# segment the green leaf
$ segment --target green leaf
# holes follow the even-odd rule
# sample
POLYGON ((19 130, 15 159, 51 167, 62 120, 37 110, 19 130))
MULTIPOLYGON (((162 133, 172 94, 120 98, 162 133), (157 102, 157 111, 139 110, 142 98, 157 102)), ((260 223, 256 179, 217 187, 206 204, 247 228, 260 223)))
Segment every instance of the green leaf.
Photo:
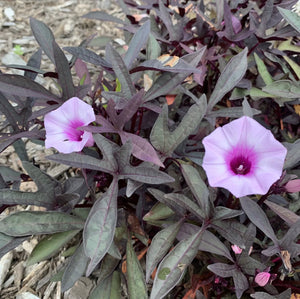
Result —
POLYGON ((278 9, 280 13, 289 24, 295 29, 299 32, 300 32, 300 19, 299 15, 295 12, 291 11, 292 10, 282 8, 278 6, 277 5, 277 9, 278 9))
POLYGON ((134 299, 146 299, 148 298, 147 293, 147 289, 145 281, 144 274, 142 268, 133 248, 131 241, 131 237, 128 237, 126 252, 126 264, 127 268, 126 275, 128 288, 129 298, 134 299))
POLYGON ((83 247, 81 244, 77 249, 73 256, 68 260, 68 263, 63 273, 61 281, 62 283, 62 292, 64 292, 71 288, 79 278, 81 278, 84 274, 86 270, 89 259, 84 253, 83 247))
POLYGON ((230 91, 236 86, 243 77, 246 72, 247 68, 247 57, 248 49, 246 48, 231 59, 222 72, 217 82, 213 92, 210 97, 207 110, 212 112, 213 107, 230 91))
POLYGON ((120 82, 121 83, 122 91, 127 99, 130 99, 135 93, 135 89, 128 70, 126 66, 124 61, 118 52, 109 44, 107 46, 107 51, 109 51, 109 54, 111 58, 112 66, 116 76, 120 82))
POLYGON ((191 106, 188 111, 183 118, 181 122, 175 130, 171 132, 168 127, 168 106, 164 104, 162 111, 153 126, 150 137, 151 144, 159 151, 170 157, 177 146, 181 143, 191 134, 196 130, 206 112, 206 97, 204 96, 200 98, 199 102, 191 106))
POLYGON ((20 211, 22 212, 17 212, 6 217, 0 221, 0 232, 12 236, 21 236, 41 234, 49 234, 57 232, 61 232, 65 231, 81 229, 83 228, 84 222, 79 218, 70 215, 65 213, 56 212, 24 211, 20 211))
POLYGON ((209 193, 208 189, 206 185, 203 181, 197 169, 191 165, 185 164, 181 164, 181 170, 185 180, 192 192, 205 216, 205 218, 209 218, 210 217, 211 209, 211 203, 209 197, 209 193))
POLYGON ((117 204, 118 186, 117 179, 114 179, 106 193, 95 202, 90 212, 87 220, 85 226, 83 233, 83 242, 85 254, 91 259, 86 272, 86 275, 89 276, 94 269, 108 251, 113 241, 117 218, 117 204))
POLYGON ((263 80, 266 85, 271 84, 273 82, 273 78, 272 77, 268 71, 267 68, 264 63, 262 59, 255 53, 254 54, 255 62, 256 62, 258 69, 258 71, 263 80))
POLYGON ((299 98, 300 91, 300 87, 299 82, 293 82, 289 80, 278 80, 262 88, 263 91, 271 94, 278 97, 282 97, 290 99, 294 99, 299 98))
POLYGON ((80 231, 78 230, 72 230, 74 231, 69 231, 58 233, 51 235, 47 236, 41 240, 33 250, 30 255, 27 261, 27 266, 32 265, 41 261, 48 259, 53 256, 57 254, 67 242, 68 242, 80 231))
POLYGON ((183 240, 175 246, 175 248, 163 259, 158 268, 154 281, 150 298, 151 299, 163 298, 165 296, 174 288, 184 275, 186 269, 190 264, 193 260, 197 253, 201 240, 202 235, 204 230, 201 228, 198 233, 188 238, 183 240))
POLYGON ((146 282, 148 282, 153 271, 157 265, 157 264, 164 256, 168 251, 172 245, 181 226, 183 222, 183 220, 179 220, 181 221, 175 223, 160 231, 153 237, 150 247, 148 249, 146 259, 146 282))
POLYGON ((158 203, 154 205, 148 213, 144 215, 143 219, 144 221, 159 220, 168 218, 174 215, 174 211, 164 204, 159 202, 158 203))
POLYGON ((119 272, 118 271, 114 271, 112 275, 108 277, 104 280, 99 283, 89 296, 89 299, 121 299, 121 277, 119 272))

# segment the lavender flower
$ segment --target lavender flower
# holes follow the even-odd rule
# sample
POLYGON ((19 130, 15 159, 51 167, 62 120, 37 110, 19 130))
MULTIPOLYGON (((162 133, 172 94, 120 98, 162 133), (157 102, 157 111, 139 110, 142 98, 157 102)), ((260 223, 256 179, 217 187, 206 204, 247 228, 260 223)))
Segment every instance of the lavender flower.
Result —
POLYGON ((45 144, 46 148, 55 147, 59 152, 66 153, 77 152, 82 150, 84 146, 92 146, 94 142, 91 133, 78 129, 79 127, 87 125, 94 121, 95 121, 95 115, 92 107, 76 97, 72 97, 57 109, 45 115, 44 122, 46 133, 46 137, 45 144))
POLYGON ((213 187, 222 187, 228 189, 235 197, 240 197, 252 194, 266 194, 272 184, 280 178, 287 150, 282 144, 275 139, 271 132, 254 120, 248 117, 244 116, 222 127, 218 128, 202 140, 205 148, 205 153, 203 161, 203 168, 205 169, 209 183, 213 187))

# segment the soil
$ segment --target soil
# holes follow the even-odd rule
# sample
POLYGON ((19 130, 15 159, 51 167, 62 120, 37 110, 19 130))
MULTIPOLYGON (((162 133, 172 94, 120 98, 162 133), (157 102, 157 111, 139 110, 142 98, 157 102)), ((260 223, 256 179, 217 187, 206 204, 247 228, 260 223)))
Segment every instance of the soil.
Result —
MULTIPOLYGON (((0 0, 0 56, 1 64, 15 64, 26 63, 32 54, 39 48, 31 32, 30 25, 30 16, 47 24, 52 30, 58 45, 62 48, 68 46, 77 46, 85 39, 95 34, 99 36, 109 36, 115 38, 120 37, 121 32, 115 24, 80 17, 89 12, 97 10, 105 10, 111 14, 120 18, 124 18, 122 11, 113 1, 106 0, 5 0, 0 0)), ((30 266, 26 266, 26 261, 41 237, 31 237, 14 250, 6 254, 0 261, 0 299, 7 299, 13 298, 22 299, 86 299, 90 291, 96 284, 96 280, 92 278, 83 278, 75 284, 73 288, 62 294, 60 282, 50 280, 63 265, 66 258, 60 254, 48 260, 30 266)), ((51 149, 46 150, 42 147, 26 140, 26 146, 30 160, 34 158, 42 170, 54 177, 59 178, 67 173, 72 175, 72 170, 65 166, 51 163, 45 157, 53 153, 51 149)), ((0 154, 0 166, 8 166, 17 171, 22 170, 22 164, 11 145, 0 154)), ((38 208, 19 206, 5 211, 0 215, 0 219, 9 213, 16 210, 33 210, 38 208)), ((37 189, 33 182, 26 182, 20 187, 24 191, 36 191, 37 189)), ((53 66, 44 55, 42 69, 53 71, 53 66)), ((48 89, 54 83, 41 79, 44 86, 48 89)), ((3 73, 14 72, 10 69, 2 67, 0 69, 3 73)))

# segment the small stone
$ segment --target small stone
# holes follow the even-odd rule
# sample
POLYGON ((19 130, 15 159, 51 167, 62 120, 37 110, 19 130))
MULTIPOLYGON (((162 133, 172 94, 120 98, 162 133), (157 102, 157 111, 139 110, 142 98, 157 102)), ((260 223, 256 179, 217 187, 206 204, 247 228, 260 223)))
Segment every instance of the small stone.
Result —
POLYGON ((14 10, 10 7, 6 7, 5 9, 4 7, 4 14, 7 19, 11 22, 13 22, 15 19, 15 14, 14 10))
POLYGON ((41 298, 29 292, 24 292, 16 295, 16 299, 39 299, 41 298))

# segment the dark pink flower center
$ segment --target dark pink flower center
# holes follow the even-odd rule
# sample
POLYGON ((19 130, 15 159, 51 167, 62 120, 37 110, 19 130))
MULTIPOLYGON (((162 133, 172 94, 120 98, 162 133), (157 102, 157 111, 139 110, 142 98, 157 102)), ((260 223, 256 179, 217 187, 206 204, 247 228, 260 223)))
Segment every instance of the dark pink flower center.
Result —
POLYGON ((82 126, 85 124, 81 121, 79 120, 75 120, 71 122, 70 123, 68 129, 66 132, 66 134, 68 138, 68 140, 73 141, 81 141, 84 133, 84 131, 78 129, 78 127, 82 126))
POLYGON ((244 156, 240 155, 235 157, 230 161, 230 167, 232 171, 236 174, 241 175, 245 175, 249 173, 251 169, 252 164, 248 158, 244 156))

